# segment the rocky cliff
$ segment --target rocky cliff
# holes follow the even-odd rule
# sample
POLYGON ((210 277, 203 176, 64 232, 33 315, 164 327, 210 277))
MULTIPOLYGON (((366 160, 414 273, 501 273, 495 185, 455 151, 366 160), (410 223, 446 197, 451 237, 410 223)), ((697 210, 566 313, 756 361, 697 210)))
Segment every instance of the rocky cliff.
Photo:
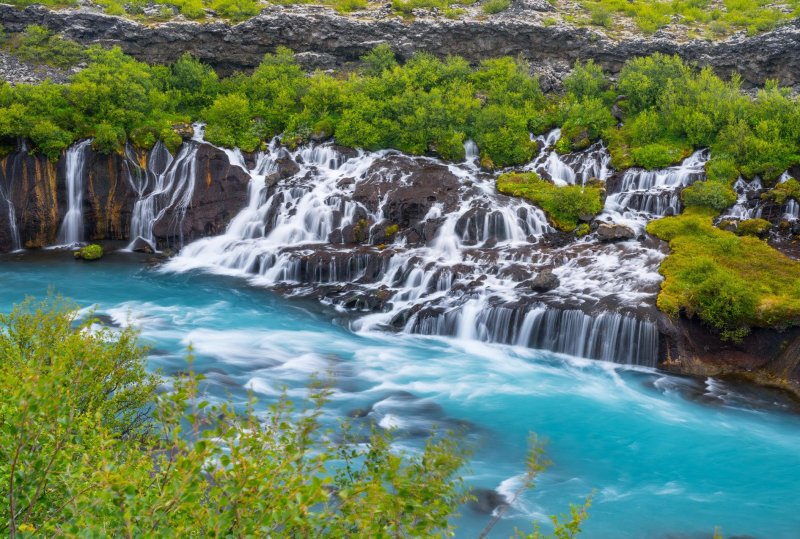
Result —
POLYGON ((617 72, 628 58, 659 52, 679 55, 687 60, 714 67, 722 76, 740 72, 745 86, 759 86, 767 79, 776 79, 786 86, 800 85, 800 27, 797 23, 754 37, 737 36, 723 41, 692 40, 681 42, 667 36, 610 38, 592 29, 558 25, 548 26, 517 8, 486 19, 449 20, 443 17, 418 17, 412 21, 406 21, 386 11, 360 17, 340 15, 328 8, 301 6, 267 8, 260 15, 240 24, 179 22, 145 25, 125 19, 84 10, 53 11, 34 5, 23 10, 0 4, 0 20, 7 31, 16 32, 31 24, 43 25, 85 44, 119 45, 127 53, 147 62, 158 63, 172 62, 187 50, 224 73, 255 67, 264 54, 280 46, 292 48, 307 68, 333 68, 355 60, 379 43, 389 43, 401 58, 419 51, 430 52, 440 56, 461 55, 473 63, 485 58, 509 55, 526 57, 544 76, 544 83, 555 81, 577 60, 593 59, 612 73, 617 72))

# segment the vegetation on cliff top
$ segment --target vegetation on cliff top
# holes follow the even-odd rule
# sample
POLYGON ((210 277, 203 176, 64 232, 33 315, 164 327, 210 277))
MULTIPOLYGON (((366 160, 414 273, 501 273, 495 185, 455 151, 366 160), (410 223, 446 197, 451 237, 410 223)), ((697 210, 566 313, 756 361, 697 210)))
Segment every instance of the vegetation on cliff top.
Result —
POLYGON ((563 231, 569 232, 575 230, 580 221, 588 220, 601 212, 603 207, 602 195, 603 187, 595 186, 582 186, 576 185, 556 186, 550 182, 543 180, 534 172, 516 173, 502 174, 497 181, 497 187, 500 192, 508 195, 526 198, 544 210, 548 218, 555 227, 563 231))
MULTIPOLYGON (((137 345, 136 333, 129 328, 117 331, 90 329, 91 321, 76 320, 77 306, 51 299, 41 303, 28 301, 0 319, 0 483, 4 494, 0 503, 0 534, 11 537, 296 537, 339 538, 354 537, 399 538, 449 536, 453 527, 449 519, 470 496, 458 474, 465 461, 465 448, 449 437, 431 438, 419 454, 398 453, 391 445, 391 434, 374 431, 365 439, 346 426, 335 433, 327 433, 319 423, 326 392, 322 387, 312 392, 306 409, 299 410, 283 399, 264 414, 254 411, 254 401, 236 410, 231 403, 214 405, 202 400, 202 377, 191 373, 172 379, 168 391, 157 392, 161 379, 145 372, 145 351, 137 345)), ((588 502, 555 522, 553 538, 576 537, 587 514, 588 502)), ((544 464, 540 444, 531 450, 524 485, 529 488, 544 464)), ((538 531, 526 537, 545 539, 538 531)))

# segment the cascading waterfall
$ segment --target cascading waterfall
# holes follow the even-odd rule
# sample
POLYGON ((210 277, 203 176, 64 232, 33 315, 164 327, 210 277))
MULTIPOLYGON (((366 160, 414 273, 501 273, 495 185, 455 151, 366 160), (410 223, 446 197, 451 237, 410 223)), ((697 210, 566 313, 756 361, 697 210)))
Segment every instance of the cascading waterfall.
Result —
POLYGON ((598 142, 584 151, 561 156, 554 148, 561 135, 561 129, 554 129, 547 134, 533 139, 541 145, 540 154, 523 170, 531 170, 561 186, 578 184, 585 185, 587 181, 594 179, 605 182, 610 173, 610 156, 602 142, 598 142))
POLYGON ((0 182, 0 194, 7 207, 7 215, 12 246, 12 251, 17 251, 22 248, 21 237, 18 229, 14 204, 9 192, 8 194, 0 182))
POLYGON ((800 217, 800 205, 797 201, 793 199, 789 199, 786 204, 784 218, 790 221, 797 221, 800 217))
POLYGON ((604 220, 626 225, 642 233, 647 222, 653 218, 679 214, 681 210, 680 199, 680 190, 690 185, 695 181, 704 178, 704 167, 710 156, 708 150, 699 150, 684 160, 680 165, 658 170, 630 169, 624 172, 618 187, 607 197, 603 216, 604 220))
POLYGON ((200 142, 193 140, 182 145, 177 156, 173 158, 160 141, 149 154, 146 169, 140 169, 134 155, 129 155, 128 163, 129 181, 138 195, 132 214, 129 250, 133 249, 137 244, 143 241, 156 251, 156 240, 153 230, 155 223, 166 215, 168 210, 172 211, 173 218, 172 229, 176 230, 179 238, 179 244, 183 244, 181 226, 181 222, 187 208, 191 202, 194 191, 197 173, 196 168, 196 157, 200 142))
MULTIPOLYGON (((590 256, 588 250, 578 254, 543 248, 541 236, 553 231, 541 210, 521 200, 497 194, 494 176, 480 171, 476 164, 478 150, 470 140, 465 145, 465 163, 445 164, 430 158, 410 158, 393 151, 369 152, 347 155, 329 144, 304 147, 290 153, 273 141, 268 151, 258 154, 254 168, 248 170, 240 153, 227 151, 230 162, 247 170, 251 177, 247 205, 230 223, 224 234, 192 242, 166 264, 165 270, 180 271, 203 269, 225 274, 246 276, 256 283, 304 295, 334 291, 321 299, 361 313, 351 325, 361 331, 389 328, 429 335, 445 335, 548 349, 593 358, 652 366, 658 353, 658 333, 654 324, 645 318, 605 311, 599 299, 613 295, 628 312, 635 313, 643 297, 624 293, 637 273, 657 288, 659 259, 646 254, 647 268, 632 262, 635 253, 614 246, 600 247, 596 265, 603 271, 616 264, 616 273, 600 276, 586 269, 586 262, 564 265, 563 260, 590 256), (574 308, 546 306, 525 283, 544 267, 555 267, 565 285, 564 297, 579 297, 585 305, 596 305, 591 314, 574 308), (389 240, 384 233, 392 215, 398 217, 395 201, 408 193, 419 201, 407 206, 421 211, 406 227, 389 240), (415 175, 415 169, 432 167, 457 187, 450 196, 437 196, 447 189, 437 184, 419 196, 413 190, 426 188, 415 175), (273 184, 280 163, 291 160, 299 169, 290 177, 273 184)), ((573 183, 609 177, 607 152, 600 145, 565 158, 565 168, 551 167, 547 175, 556 183, 573 183)), ((542 153, 550 153, 558 132, 547 135, 542 153)), ((550 295, 556 304, 564 303, 556 291, 550 295)))
POLYGON ((65 155, 65 174, 67 198, 67 211, 58 233, 58 240, 60 245, 75 245, 84 241, 83 196, 86 172, 86 157, 91 145, 91 140, 84 140, 67 149, 65 155))
POLYGON ((740 177, 733 185, 733 189, 737 194, 737 200, 736 204, 724 212, 721 217, 731 219, 743 220, 761 217, 762 209, 758 195, 763 189, 761 181, 757 178, 749 182, 740 177))

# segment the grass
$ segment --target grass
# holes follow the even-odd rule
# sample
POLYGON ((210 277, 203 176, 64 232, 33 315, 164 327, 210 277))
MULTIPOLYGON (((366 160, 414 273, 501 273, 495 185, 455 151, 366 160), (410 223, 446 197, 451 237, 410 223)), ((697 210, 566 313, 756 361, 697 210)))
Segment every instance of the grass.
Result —
POLYGON ((671 253, 661 265, 659 271, 664 277, 657 303, 659 308, 670 316, 697 316, 707 325, 719 331, 723 339, 739 340, 749 332, 751 327, 771 327, 797 325, 800 321, 800 263, 790 259, 761 240, 751 236, 739 236, 712 226, 717 211, 709 208, 691 207, 679 216, 663 218, 650 223, 647 228, 648 232, 669 242, 671 253))
POLYGON ((511 0, 486 0, 482 5, 482 11, 487 14, 496 14, 506 10, 510 7, 511 0))
POLYGON ((507 195, 524 198, 532 202, 541 208, 555 227, 563 231, 570 232, 577 228, 581 217, 593 216, 603 211, 602 192, 601 187, 589 186, 568 186, 558 187, 551 183, 540 178, 537 174, 532 172, 522 173, 513 172, 501 175, 497 181, 497 187, 500 192, 507 195))
POLYGON ((769 30, 790 21, 800 13, 800 0, 782 0, 775 2, 764 0, 581 0, 581 7, 585 10, 588 24, 606 27, 612 27, 612 14, 630 18, 641 32, 650 34, 673 23, 685 25, 692 29, 700 29, 709 37, 724 37, 735 31, 744 30, 750 35, 769 30))

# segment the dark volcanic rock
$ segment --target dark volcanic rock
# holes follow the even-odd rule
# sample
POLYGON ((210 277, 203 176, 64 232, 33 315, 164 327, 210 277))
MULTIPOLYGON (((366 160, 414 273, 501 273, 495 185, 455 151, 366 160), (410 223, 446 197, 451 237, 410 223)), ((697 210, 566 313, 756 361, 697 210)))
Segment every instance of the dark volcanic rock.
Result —
POLYGON ((458 195, 459 181, 445 166, 419 159, 398 155, 390 155, 376 161, 369 169, 365 180, 356 185, 353 195, 353 200, 361 203, 373 212, 377 212, 379 204, 386 199, 383 205, 384 215, 388 222, 398 225, 402 229, 418 224, 435 204, 442 204, 444 214, 456 209, 459 199, 458 195))
POLYGON ((0 251, 10 251, 13 247, 12 228, 9 223, 10 215, 7 204, 9 201, 13 205, 16 228, 19 234, 20 248, 38 248, 53 244, 58 231, 59 217, 58 175, 56 166, 41 155, 33 155, 23 150, 18 150, 0 160, 0 207, 0 251))
POLYGON ((629 227, 624 225, 604 223, 598 226, 596 233, 600 241, 609 242, 633 239, 636 235, 635 231, 629 227))
POLYGON ((547 292, 553 290, 559 286, 560 282, 557 276, 553 274, 552 270, 546 269, 538 274, 533 280, 531 284, 532 289, 537 292, 547 292))
POLYGON ((154 224, 153 231, 159 245, 172 245, 181 246, 201 237, 212 236, 223 232, 230 220, 245 206, 250 178, 246 172, 238 166, 231 165, 226 154, 222 151, 208 144, 203 144, 198 150, 197 156, 195 185, 191 201, 185 213, 181 215, 174 211, 168 211, 154 224))
POLYGON ((469 508, 476 512, 484 514, 492 514, 497 508, 508 505, 508 501, 505 496, 493 489, 479 488, 471 490, 470 494, 475 498, 468 503, 469 508))
POLYGON ((627 59, 659 52, 680 55, 689 61, 712 66, 724 77, 736 71, 741 73, 745 86, 758 86, 768 79, 776 79, 786 86, 800 83, 800 29, 797 22, 751 38, 738 35, 723 41, 713 42, 700 39, 678 42, 666 36, 638 37, 612 40, 589 28, 578 28, 561 25, 545 26, 531 18, 514 16, 517 10, 547 10, 546 2, 538 0, 517 0, 505 16, 462 20, 422 17, 409 22, 397 17, 355 17, 338 15, 332 10, 316 6, 268 7, 259 15, 240 24, 177 22, 149 25, 85 10, 50 11, 40 6, 30 6, 23 10, 0 4, 0 20, 8 32, 19 32, 32 23, 44 25, 84 44, 119 45, 126 52, 151 63, 170 63, 186 51, 213 65, 224 74, 237 70, 253 68, 267 52, 286 46, 298 53, 308 68, 333 68, 356 60, 379 43, 390 43, 401 58, 406 59, 416 52, 425 51, 441 56, 459 55, 474 63, 489 57, 521 55, 536 67, 571 66, 577 59, 592 60, 615 74, 627 59))

